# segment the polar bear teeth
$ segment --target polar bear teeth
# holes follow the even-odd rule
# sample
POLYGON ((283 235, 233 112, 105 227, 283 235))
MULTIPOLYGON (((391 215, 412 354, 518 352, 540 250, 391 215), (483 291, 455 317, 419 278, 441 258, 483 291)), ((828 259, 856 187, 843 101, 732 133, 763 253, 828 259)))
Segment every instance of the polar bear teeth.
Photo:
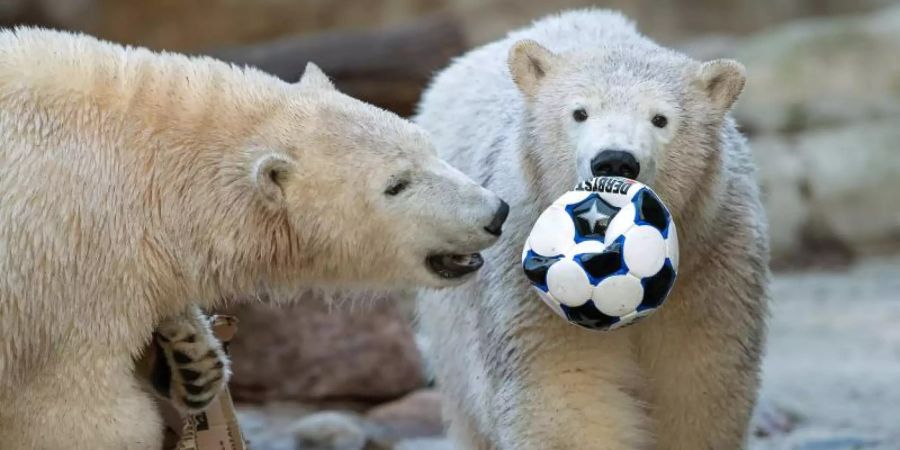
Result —
POLYGON ((484 261, 482 256, 478 253, 471 254, 440 254, 427 257, 427 263, 431 270, 441 277, 451 279, 460 277, 476 271, 482 267, 484 261))

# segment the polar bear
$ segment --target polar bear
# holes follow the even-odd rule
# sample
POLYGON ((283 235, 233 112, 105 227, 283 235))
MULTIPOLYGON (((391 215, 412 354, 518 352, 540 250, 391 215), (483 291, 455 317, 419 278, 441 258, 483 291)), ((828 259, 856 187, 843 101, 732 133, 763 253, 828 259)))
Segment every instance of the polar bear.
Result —
POLYGON ((767 307, 767 229, 748 148, 728 113, 745 84, 744 68, 730 59, 699 63, 642 37, 630 21, 616 12, 588 9, 551 16, 458 58, 435 78, 423 97, 415 121, 431 132, 440 155, 511 203, 512 212, 502 240, 484 255, 490 263, 474 282, 457 289, 425 293, 420 300, 422 329, 433 347, 436 376, 448 399, 445 412, 451 435, 463 449, 740 449, 756 394, 767 307), (536 297, 521 269, 521 252, 530 228, 545 207, 580 181, 597 175, 624 175, 649 184, 667 202, 678 225, 681 244, 680 276, 666 305, 640 324, 608 333, 593 332, 565 323, 536 297))
POLYGON ((221 300, 266 295, 276 300, 305 287, 453 286, 470 279, 483 262, 478 252, 497 240, 508 208, 499 198, 438 158, 424 130, 394 115, 341 94, 314 65, 293 85, 255 70, 238 68, 207 58, 195 58, 115 45, 82 35, 28 28, 0 31, 0 293, 0 449, 159 449, 162 426, 152 398, 136 380, 134 358, 147 346, 156 325, 195 306, 211 307, 221 300))

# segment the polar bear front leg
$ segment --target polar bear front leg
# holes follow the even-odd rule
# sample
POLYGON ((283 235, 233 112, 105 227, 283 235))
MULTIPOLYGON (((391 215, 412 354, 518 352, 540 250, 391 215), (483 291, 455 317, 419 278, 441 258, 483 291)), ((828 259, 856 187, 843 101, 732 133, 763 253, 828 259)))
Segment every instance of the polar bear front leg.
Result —
POLYGON ((451 405, 451 401, 445 397, 443 401, 442 415, 447 427, 446 434, 449 441, 453 443, 453 448, 463 450, 495 450, 498 448, 491 442, 490 437, 480 432, 473 424, 474 420, 472 416, 463 411, 464 409, 455 404, 451 405))
MULTIPOLYGON (((641 332, 639 353, 650 380, 649 386, 659 450, 738 449, 745 448, 746 435, 759 383, 758 375, 764 335, 764 293, 760 290, 743 289, 738 282, 730 282, 727 286, 709 286, 700 290, 686 284, 687 292, 681 292, 655 315, 634 327, 641 332)), ((725 276, 709 275, 709 280, 729 279, 725 276)))
POLYGON ((542 336, 535 353, 518 367, 523 378, 505 382, 495 405, 501 414, 499 426, 501 448, 507 450, 571 450, 575 449, 606 450, 639 450, 652 448, 647 413, 633 394, 642 383, 643 379, 634 356, 628 330, 601 335, 589 331, 570 328, 564 335, 542 336))
POLYGON ((176 408, 185 413, 194 414, 203 411, 216 396, 227 384, 230 374, 230 363, 221 343, 212 333, 211 326, 214 316, 206 317, 198 307, 192 306, 182 314, 165 320, 159 325, 154 334, 154 344, 158 346, 161 357, 157 358, 151 377, 153 386, 157 393, 170 400, 176 408))
POLYGON ((14 392, 0 392, 0 449, 93 450, 117 449, 128 450, 159 450, 163 442, 163 428, 156 402, 134 378, 132 357, 105 349, 79 345, 60 348, 61 359, 58 363, 34 374, 25 385, 17 387, 14 392))

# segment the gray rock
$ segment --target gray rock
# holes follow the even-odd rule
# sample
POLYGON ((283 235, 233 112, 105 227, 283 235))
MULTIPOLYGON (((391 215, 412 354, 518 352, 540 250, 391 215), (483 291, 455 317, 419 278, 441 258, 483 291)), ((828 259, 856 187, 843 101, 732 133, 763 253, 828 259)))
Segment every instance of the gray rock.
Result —
POLYGON ((748 80, 746 90, 737 104, 735 114, 744 127, 756 134, 778 133, 791 134, 811 129, 835 127, 853 122, 875 120, 900 114, 900 58, 896 44, 900 38, 900 6, 892 6, 867 15, 796 21, 752 35, 735 45, 720 46, 717 51, 742 61, 747 66, 748 80))
POLYGON ((322 412, 305 417, 294 424, 289 431, 296 437, 296 450, 362 450, 366 447, 367 437, 366 431, 356 415, 338 412, 322 412))
POLYGON ((801 252, 849 249, 856 253, 866 253, 900 241, 900 152, 900 129, 897 125, 899 117, 865 122, 802 133, 791 137, 767 136, 754 140, 753 147, 758 166, 764 204, 769 216, 773 258, 777 260, 801 252))
POLYGON ((367 412, 366 417, 368 421, 378 427, 380 433, 379 440, 392 442, 405 439, 440 436, 443 432, 443 425, 441 415, 441 396, 436 390, 426 389, 414 392, 398 400, 378 406, 367 412))
POLYGON ((712 37, 686 45, 686 51, 699 58, 733 57, 745 63, 748 71, 747 88, 736 106, 735 117, 751 138, 769 218, 773 259, 778 263, 842 263, 853 255, 900 244, 900 201, 895 193, 900 192, 900 144, 900 61, 900 4, 865 15, 810 19, 791 22, 741 39, 712 37))

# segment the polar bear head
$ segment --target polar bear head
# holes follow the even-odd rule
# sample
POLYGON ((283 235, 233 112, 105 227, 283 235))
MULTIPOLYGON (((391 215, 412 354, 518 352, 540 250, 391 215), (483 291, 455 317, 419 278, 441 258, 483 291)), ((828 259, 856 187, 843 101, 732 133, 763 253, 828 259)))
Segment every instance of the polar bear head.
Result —
POLYGON ((458 283, 483 265, 479 252, 497 240, 509 209, 505 202, 440 159, 423 129, 400 117, 340 93, 315 65, 310 64, 300 81, 290 88, 283 108, 264 124, 251 150, 250 175, 258 200, 277 223, 283 222, 284 243, 271 251, 292 253, 271 255, 275 260, 294 261, 284 267, 320 282, 398 287, 421 286, 442 287, 458 283))
POLYGON ((510 48, 508 64, 513 81, 525 99, 527 133, 535 140, 530 147, 541 154, 530 159, 538 166, 539 176, 545 176, 543 190, 555 193, 563 192, 579 181, 600 175, 617 175, 636 179, 654 187, 664 195, 666 190, 680 190, 678 197, 689 198, 691 193, 683 191, 710 177, 710 169, 721 161, 719 155, 726 116, 742 90, 745 80, 743 65, 731 60, 718 60, 701 63, 637 37, 633 42, 555 53, 532 40, 519 40, 510 48))

